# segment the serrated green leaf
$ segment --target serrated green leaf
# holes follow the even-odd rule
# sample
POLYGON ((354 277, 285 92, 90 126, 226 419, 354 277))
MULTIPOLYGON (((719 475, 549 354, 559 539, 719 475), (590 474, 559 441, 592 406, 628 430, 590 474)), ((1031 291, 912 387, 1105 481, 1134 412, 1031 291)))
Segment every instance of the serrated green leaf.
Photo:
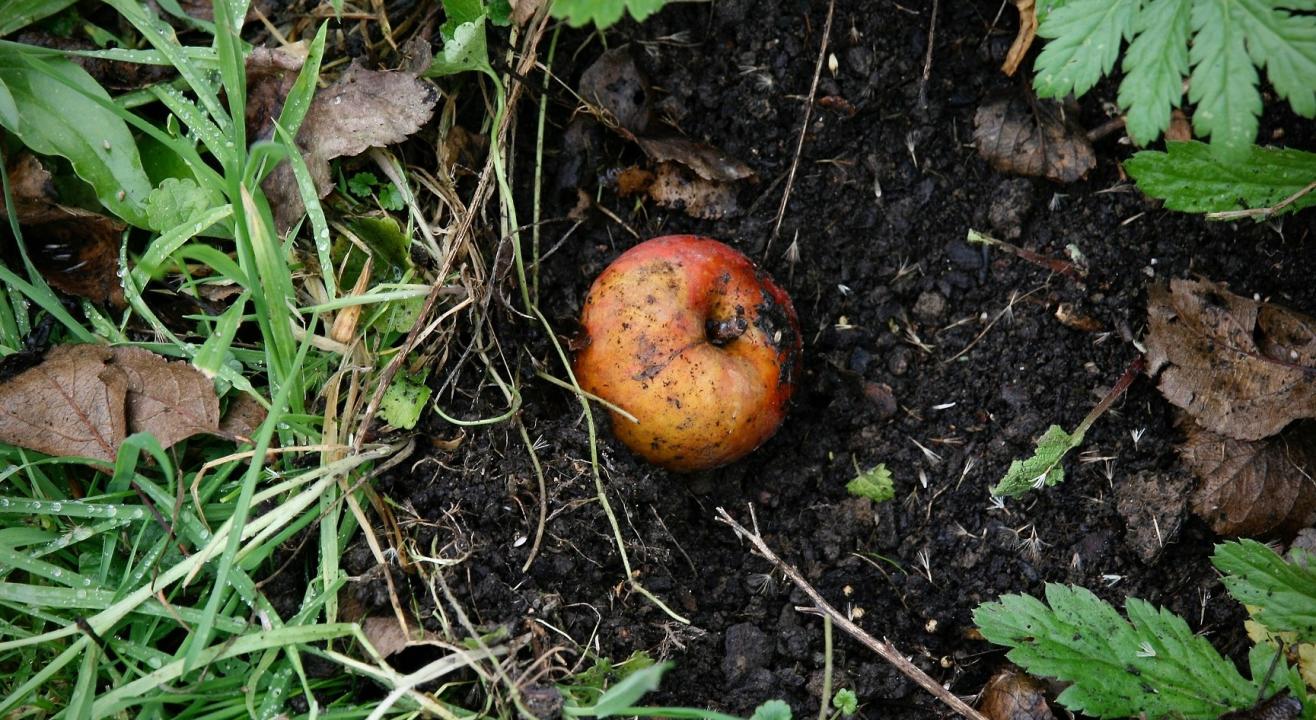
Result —
POLYGON ((1054 485, 1063 481, 1064 477, 1062 462, 1065 455, 1082 442, 1083 434, 1072 435, 1057 425, 1051 425, 1038 440, 1034 455, 1026 460, 1013 460, 1006 474, 992 491, 992 495, 1009 497, 1018 496, 1031 489, 1054 485))
POLYGON ((110 103, 109 95, 82 68, 67 60, 56 58, 42 58, 15 43, 0 43, 0 81, 7 89, 16 110, 17 123, 12 113, 0 112, 0 123, 36 153, 65 157, 69 160, 76 174, 93 187, 100 202, 113 213, 131 224, 141 227, 147 226, 145 203, 152 186, 143 169, 137 148, 125 121, 94 98, 110 103))
POLYGON ((1316 17, 1305 15, 1294 15, 1279 6, 1277 0, 1234 0, 1231 10, 1247 37, 1247 46, 1253 62, 1266 70, 1268 79, 1280 96, 1288 99, 1294 112, 1305 117, 1316 116, 1316 17))
POLYGON ((973 617, 988 641, 1012 648, 1006 657, 1034 675, 1053 677, 1072 683, 1057 700, 1071 710, 1102 718, 1145 716, 1151 718, 1177 716, 1206 719, 1248 706, 1255 700, 1256 686, 1246 679, 1203 638, 1193 634, 1182 618, 1137 599, 1127 601, 1128 620, 1085 588, 1050 584, 1045 588, 1048 605, 1031 596, 1007 595, 978 607, 973 617))
POLYGON ((894 498, 894 490, 891 473, 884 464, 879 464, 870 470, 862 473, 847 483, 846 490, 852 495, 867 498, 875 502, 882 502, 894 498))
POLYGON ((483 15, 476 20, 466 22, 454 27, 452 38, 446 38, 443 46, 423 75, 427 77, 439 77, 469 71, 482 71, 493 76, 494 74, 488 60, 487 42, 483 15))
POLYGON ((213 189, 200 187, 193 179, 165 178, 148 196, 146 206, 147 220, 149 228, 161 232, 172 229, 224 204, 223 196, 213 189))
MULTIPOLYGON (((1144 151, 1137 153, 1125 163, 1125 168, 1136 181, 1140 190, 1153 197, 1164 199, 1166 207, 1178 211, 1198 213, 1228 211, 1243 208, 1270 208, 1316 182, 1316 154, 1298 150, 1252 146, 1242 159, 1227 161, 1219 157, 1205 144, 1198 142, 1168 143, 1166 152, 1144 151)), ((1316 192, 1299 197, 1279 212, 1290 212, 1316 204, 1316 192)))
POLYGON ((1227 542, 1216 546, 1212 559, 1213 565, 1225 574, 1223 581, 1232 596, 1240 602, 1254 608, 1253 618, 1273 632, 1294 632, 1299 642, 1316 642, 1316 567, 1287 562, 1272 550, 1259 542, 1245 539, 1237 542, 1227 542))
POLYGON ((1238 160, 1245 156, 1256 136, 1262 101, 1258 87, 1259 77, 1246 49, 1246 38, 1230 9, 1238 7, 1229 0, 1197 0, 1192 9, 1193 42, 1190 51, 1190 61, 1193 66, 1189 90, 1189 100, 1197 105, 1192 119, 1196 135, 1210 138, 1212 149, 1224 160, 1238 160))
POLYGON ((396 428, 407 430, 414 428, 433 391, 424 383, 424 376, 413 378, 398 374, 386 389, 381 399, 379 410, 380 417, 387 423, 396 428))
POLYGON ((1122 66, 1125 76, 1119 87, 1118 103, 1126 112, 1126 128, 1136 143, 1143 145, 1155 140, 1169 125, 1172 108, 1181 106, 1183 92, 1183 77, 1188 74, 1189 64, 1187 44, 1190 25, 1191 0, 1161 0, 1151 3, 1143 9, 1134 25, 1136 36, 1126 52, 1122 66))
POLYGON ((773 699, 764 702, 757 707, 749 720, 792 720, 792 712, 789 705, 782 700, 778 699, 773 699))
POLYGON ((1071 0, 1062 6, 1054 8, 1039 25, 1037 34, 1049 40, 1036 60, 1034 86, 1039 97, 1061 98, 1071 94, 1082 95, 1114 67, 1123 40, 1132 37, 1133 28, 1142 0, 1071 0))
POLYGON ((620 20, 624 12, 628 12, 637 21, 642 21, 662 8, 668 0, 557 0, 551 5, 550 12, 553 17, 566 20, 571 27, 580 27, 592 22, 600 29, 605 29, 620 20))
POLYGON ((347 186, 350 192, 355 195, 361 197, 366 197, 370 195, 374 186, 378 184, 378 179, 373 173, 367 172, 357 172, 348 179, 347 186))
POLYGON ((847 688, 842 688, 835 693, 832 702, 833 707, 840 711, 843 716, 848 717, 854 714, 858 708, 858 699, 854 691, 847 688))
POLYGON ((381 206, 386 210, 397 211, 404 209, 406 205, 401 193, 395 184, 390 183, 380 188, 378 195, 378 200, 381 206))

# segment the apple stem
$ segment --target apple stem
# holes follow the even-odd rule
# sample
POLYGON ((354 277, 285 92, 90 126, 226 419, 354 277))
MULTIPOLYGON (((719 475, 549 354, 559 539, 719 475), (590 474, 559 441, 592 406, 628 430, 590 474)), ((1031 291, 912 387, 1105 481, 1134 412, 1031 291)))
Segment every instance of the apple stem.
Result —
POLYGON ((737 314, 736 316, 719 320, 709 319, 706 324, 706 335, 710 343, 716 346, 724 346, 744 334, 748 328, 748 322, 742 314, 737 314))

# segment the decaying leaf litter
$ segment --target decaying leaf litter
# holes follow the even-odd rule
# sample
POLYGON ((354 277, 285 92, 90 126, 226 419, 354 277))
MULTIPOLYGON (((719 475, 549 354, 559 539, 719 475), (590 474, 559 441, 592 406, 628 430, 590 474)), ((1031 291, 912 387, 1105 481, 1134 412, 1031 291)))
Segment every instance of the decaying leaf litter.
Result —
MULTIPOLYGON (((416 555, 465 564, 473 574, 448 580, 483 625, 519 629, 536 613, 580 642, 599 616, 560 604, 581 597, 604 612, 603 653, 619 661, 638 649, 678 660, 666 692, 678 702, 746 710, 776 691, 806 713, 816 692, 818 628, 788 611, 789 594, 779 587, 756 592, 740 566, 743 550, 707 526, 709 501, 735 508, 755 501, 761 519, 830 596, 847 602, 930 671, 965 694, 982 687, 990 668, 956 652, 980 647, 960 638, 972 602, 945 599, 1023 590, 1039 576, 1098 584, 1106 574, 1123 574, 1121 589, 1189 606, 1168 588, 1210 585, 1212 577, 1174 566, 1206 538, 1196 521, 1150 566, 1135 560, 1108 493, 1085 522, 1068 515, 1086 493, 1124 484, 1135 468, 1160 471, 1177 466, 1167 446, 1176 437, 1164 406, 1143 386, 1092 431, 1093 461, 1072 457, 1068 483, 1024 510, 986 511, 986 487, 1053 420, 1071 425, 1094 403, 1088 391, 1120 374, 1133 350, 1109 335, 1103 347, 1051 318, 1062 301, 1114 328, 1141 329, 1146 257, 1158 258, 1153 272, 1182 273, 1190 261, 1239 290, 1289 294, 1292 307, 1313 307, 1291 266, 1274 278, 1230 256, 1229 230, 1188 225, 1126 196, 1065 197, 1070 215, 1048 211, 1049 186, 1026 186, 1024 197, 1000 198, 1000 177, 971 164, 971 182, 937 180, 961 177, 972 153, 930 148, 929 138, 952 138, 949 126, 905 124, 861 103, 856 118, 827 113, 812 134, 785 234, 798 228, 798 259, 765 257, 773 273, 800 264, 792 292, 812 295, 813 371, 795 423, 759 457, 719 478, 696 478, 673 497, 672 480, 638 465, 603 441, 604 467, 633 540, 633 560, 651 588, 692 618, 693 626, 672 625, 636 594, 613 594, 619 559, 599 531, 606 526, 582 472, 590 450, 556 388, 524 382, 521 423, 555 450, 541 451, 550 517, 547 543, 527 573, 517 573, 528 550, 538 495, 533 468, 514 434, 457 428, 431 416, 420 427, 441 443, 416 467, 391 470, 377 482, 383 495, 403 503, 392 511, 400 533, 382 525, 378 536, 400 553, 399 568, 417 567, 416 555), (1071 239, 1092 259, 1096 277, 1080 288, 1018 260, 983 254, 959 241, 987 209, 1014 209, 1024 245, 1060 256, 1071 239), (888 462, 896 474, 897 503, 876 505, 842 499, 856 459, 863 468, 888 462), (1044 288, 1020 304, 958 366, 936 367, 979 335, 983 325, 957 321, 1006 306, 1005 287, 1044 288), (871 404, 868 383, 888 386, 902 411, 893 417, 871 404), (719 660, 735 656, 746 660, 732 685, 718 686, 719 660), (1016 549, 1032 523, 1042 557, 1030 562, 1016 549), (898 562, 880 570, 848 552, 881 554, 898 562), (1157 222, 1119 226, 1108 221, 1151 211, 1157 222), (1176 246, 1160 236, 1170 224, 1185 230, 1176 246), (865 123, 891 126, 881 137, 862 128, 865 123), (737 644, 758 634, 757 649, 737 644), (703 578, 725 567, 720 583, 703 578)), ((789 162, 799 101, 786 93, 759 104, 758 79, 699 80, 677 66, 702 58, 708 67, 729 67, 705 49, 674 45, 640 57, 667 97, 687 106, 677 130, 741 159, 769 186, 789 162), (746 99, 748 114, 706 107, 699 82, 746 99)), ((688 200, 668 213, 598 192, 613 164, 596 160, 548 206, 565 215, 580 187, 596 195, 598 207, 570 237, 545 231, 557 254, 533 265, 546 315, 567 329, 592 270, 628 243, 624 226, 644 235, 675 226, 763 245, 762 209, 684 219, 688 200)), ((861 38, 846 45, 826 96, 858 98, 867 90, 903 103, 900 87, 875 80, 874 54, 888 61, 890 77, 917 71, 923 57, 904 58, 899 45, 842 2, 838 22, 851 21, 861 38)), ((513 377, 516 362, 487 364, 461 329, 444 351, 464 372, 433 381, 442 407, 464 419, 498 416, 507 404, 493 377, 513 377)), ((360 544, 347 557, 367 607, 389 614, 394 595, 419 601, 424 625, 439 618, 423 577, 381 567, 360 544)), ((504 311, 514 286, 475 282, 465 290, 488 310, 485 342, 524 343, 533 365, 553 357, 543 337, 504 311)), ((884 710, 918 716, 921 699, 888 670, 840 643, 837 661, 854 667, 849 683, 884 710)), ((645 41, 702 19, 749 39, 791 11, 771 4, 759 20, 731 9, 679 11, 675 18, 622 30, 645 41)), ((494 231, 463 238, 498 279, 512 272, 511 250, 494 231)), ((951 53, 947 73, 962 69, 974 89, 994 82, 976 59, 951 53)), ((575 114, 576 98, 557 96, 545 142, 575 114)), ((1113 179, 1112 147, 1100 147, 1089 194, 1113 179)), ((961 90, 947 80, 933 103, 968 127, 970 116, 948 97, 961 90)), ((756 71, 803 93, 808 72, 756 71)), ((1246 235, 1255 247, 1299 253, 1258 228, 1246 235)), ((1228 610, 1202 607, 1213 628, 1227 626, 1228 610)), ((809 48, 798 49, 795 65, 811 64, 809 48)), ((948 28, 965 18, 960 9, 941 21, 948 28)), ((532 151, 521 141, 518 163, 532 151)))

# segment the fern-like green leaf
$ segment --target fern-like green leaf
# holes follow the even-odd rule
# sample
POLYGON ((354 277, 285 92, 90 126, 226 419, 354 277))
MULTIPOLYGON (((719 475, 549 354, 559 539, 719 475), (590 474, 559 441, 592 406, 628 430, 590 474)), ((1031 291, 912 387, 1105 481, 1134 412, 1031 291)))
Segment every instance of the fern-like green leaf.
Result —
POLYGON ((1133 24, 1143 0, 1071 0, 1063 5, 1052 9, 1038 29, 1038 35, 1049 40, 1037 58, 1034 86, 1039 97, 1063 97, 1070 94, 1082 95, 1113 69, 1123 40, 1132 38, 1133 24))
POLYGON ((1246 155, 1256 136, 1262 101, 1258 87, 1259 77, 1246 48, 1245 35, 1230 13, 1231 0, 1196 0, 1192 13, 1192 23, 1195 35, 1189 58, 1193 66, 1189 90, 1189 100, 1197 105, 1193 118, 1194 129, 1199 136, 1210 137, 1213 149, 1223 158, 1236 161, 1246 155))
POLYGON ((1316 642, 1316 557, 1303 554, 1310 562, 1305 565, 1295 562, 1287 562, 1272 550, 1259 542, 1246 540, 1223 543, 1216 547, 1211 562, 1225 575, 1223 582, 1233 597, 1244 604, 1256 608, 1252 617, 1271 631, 1295 633, 1299 642, 1316 642))
POLYGON ((1172 108, 1181 106, 1183 93, 1183 78, 1189 71, 1188 41, 1192 0, 1159 0, 1143 8, 1135 24, 1136 37, 1130 44, 1123 61, 1124 78, 1119 87, 1118 105, 1126 111, 1126 126, 1130 135, 1137 144, 1144 145, 1154 141, 1169 125, 1172 108))
POLYGON ((1031 674, 1057 678, 1072 683, 1057 699, 1066 708, 1100 718, 1131 717, 1174 717, 1210 719, 1251 705, 1256 698, 1256 684, 1247 680, 1203 638, 1193 634, 1183 619, 1138 599, 1129 599, 1126 604, 1127 621, 1111 606, 1084 588, 1051 584, 1046 587, 1047 604, 1027 595, 1005 595, 998 602, 981 605, 973 616, 988 641, 1013 648, 1006 656, 1031 674))
POLYGON ((1307 117, 1316 116, 1316 17, 1305 15, 1294 15, 1278 6, 1277 0, 1233 0, 1232 13, 1247 36, 1247 46, 1253 62, 1266 70, 1267 78, 1280 96, 1287 99, 1295 113, 1307 117))
MULTIPOLYGON (((1316 182, 1316 154, 1291 149, 1251 147, 1240 161, 1225 161, 1200 142, 1168 143, 1166 152, 1141 151, 1125 163, 1125 167, 1142 192, 1165 201, 1165 207, 1178 211, 1199 213, 1273 207, 1316 182)), ((1307 192, 1282 209, 1282 213, 1316 205, 1316 192, 1307 192)))

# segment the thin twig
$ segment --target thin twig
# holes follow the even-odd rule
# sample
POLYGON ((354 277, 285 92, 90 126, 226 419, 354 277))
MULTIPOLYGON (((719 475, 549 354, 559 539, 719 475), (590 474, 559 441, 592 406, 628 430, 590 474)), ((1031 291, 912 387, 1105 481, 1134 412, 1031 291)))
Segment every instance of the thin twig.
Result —
POLYGON ((1314 181, 1273 206, 1265 208, 1257 208, 1233 211, 1222 211, 1207 213, 1205 217, 1209 220, 1227 221, 1247 218, 1264 219, 1281 211, 1298 200, 1316 189, 1316 181, 1314 181))
POLYGON ((989 720, 985 716, 953 694, 898 652, 889 641, 874 638, 829 604, 823 596, 805 580, 798 570, 778 557, 768 546, 756 529, 753 533, 735 521, 723 508, 718 507, 716 520, 731 527, 739 536, 749 541, 759 554, 774 565, 812 600, 819 613, 824 614, 849 635, 876 653, 906 676, 924 688, 960 715, 971 720, 989 720))
POLYGON ((779 235, 780 228, 792 189, 800 158, 807 133, 821 73, 828 46, 834 12, 835 0, 829 0, 827 13, 821 39, 820 48, 810 89, 805 105, 805 110, 795 153, 787 177, 786 184, 775 220, 773 231, 764 253, 765 258, 773 240, 779 235))
POLYGON ((920 81, 918 96, 918 106, 920 111, 925 111, 928 103, 927 94, 927 87, 930 77, 932 64, 936 25, 939 8, 939 0, 933 0, 927 38, 927 45, 924 65, 920 81))

